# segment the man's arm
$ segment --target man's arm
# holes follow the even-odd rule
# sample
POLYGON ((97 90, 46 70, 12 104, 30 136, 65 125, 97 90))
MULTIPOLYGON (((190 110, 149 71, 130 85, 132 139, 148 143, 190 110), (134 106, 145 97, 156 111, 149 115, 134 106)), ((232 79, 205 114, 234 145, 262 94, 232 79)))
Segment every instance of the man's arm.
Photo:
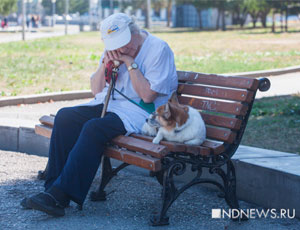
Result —
POLYGON ((105 80, 105 65, 103 64, 95 71, 97 72, 93 73, 90 79, 90 82, 91 90, 94 96, 98 93, 102 91, 104 88, 106 83, 105 80))
MULTIPOLYGON (((150 89, 150 84, 140 71, 139 69, 132 69, 129 73, 130 78, 134 89, 136 91, 140 98, 142 98, 145 103, 150 103, 154 101, 158 95, 158 93, 150 89)), ((111 51, 109 52, 108 53, 108 57, 113 60, 119 60, 123 62, 124 62, 127 67, 128 68, 134 61, 134 59, 130 56, 121 54, 120 52, 115 51, 111 51)))
MULTIPOLYGON (((158 93, 150 89, 150 84, 148 81, 143 75, 140 71, 139 69, 133 69, 129 71, 129 73, 133 87, 137 93, 143 100, 145 103, 149 103, 153 102, 156 98, 158 93)), ((127 58, 125 62, 127 69, 134 61, 134 59, 132 58, 127 58)))

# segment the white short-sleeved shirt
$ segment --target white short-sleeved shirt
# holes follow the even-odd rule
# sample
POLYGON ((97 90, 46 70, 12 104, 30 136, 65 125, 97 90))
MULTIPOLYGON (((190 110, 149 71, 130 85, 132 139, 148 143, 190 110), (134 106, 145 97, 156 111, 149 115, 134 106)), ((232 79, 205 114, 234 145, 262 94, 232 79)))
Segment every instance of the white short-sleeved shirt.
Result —
MULTIPOLYGON (((152 90, 158 93, 158 97, 154 100, 155 108, 166 103, 172 92, 177 89, 178 81, 173 53, 167 43, 145 31, 142 31, 147 33, 147 36, 139 52, 134 61, 138 64, 139 69, 143 75, 149 82, 152 90)), ((128 135, 131 133, 140 133, 145 120, 149 115, 149 114, 120 95, 116 92, 114 92, 115 101, 111 96, 107 111, 116 113, 120 118, 122 120, 128 135)), ((133 88, 127 68, 125 64, 123 64, 119 67, 118 78, 115 87, 128 97, 138 103, 139 103, 141 99, 133 88)), ((98 93, 92 101, 84 105, 95 105, 104 103, 108 88, 108 83, 101 93, 98 93)), ((102 63, 103 54, 100 62, 100 66, 102 63)))

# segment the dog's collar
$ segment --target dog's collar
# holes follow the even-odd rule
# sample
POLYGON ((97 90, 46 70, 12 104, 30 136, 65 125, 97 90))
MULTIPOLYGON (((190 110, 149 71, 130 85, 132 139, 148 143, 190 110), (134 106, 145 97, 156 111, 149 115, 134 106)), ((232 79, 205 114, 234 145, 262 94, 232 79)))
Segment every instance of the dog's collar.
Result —
POLYGON ((178 133, 182 131, 182 129, 178 130, 174 130, 174 133, 178 133))
POLYGON ((178 133, 182 131, 185 127, 185 125, 180 126, 182 127, 177 127, 174 129, 174 133, 178 133))

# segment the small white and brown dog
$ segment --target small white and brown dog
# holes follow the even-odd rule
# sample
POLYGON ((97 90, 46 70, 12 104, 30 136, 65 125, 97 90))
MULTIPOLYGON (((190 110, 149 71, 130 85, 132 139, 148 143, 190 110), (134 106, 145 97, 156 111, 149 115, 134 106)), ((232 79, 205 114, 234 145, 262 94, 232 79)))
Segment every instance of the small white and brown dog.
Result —
POLYGON ((206 137, 206 131, 205 124, 199 112, 195 109, 189 106, 180 105, 178 101, 176 92, 174 92, 171 97, 168 101, 168 103, 157 108, 155 112, 151 114, 142 128, 142 133, 151 136, 155 136, 152 142, 157 144, 163 139, 170 141, 178 142, 191 145, 198 145, 202 144, 206 137))

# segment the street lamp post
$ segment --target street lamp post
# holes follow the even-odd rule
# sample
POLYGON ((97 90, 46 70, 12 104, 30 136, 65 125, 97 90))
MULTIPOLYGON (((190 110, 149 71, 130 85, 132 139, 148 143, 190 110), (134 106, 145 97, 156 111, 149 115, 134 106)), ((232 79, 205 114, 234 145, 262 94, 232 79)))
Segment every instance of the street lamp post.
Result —
POLYGON ((65 35, 69 34, 68 33, 68 22, 67 17, 69 13, 69 0, 65 0, 65 35))
POLYGON ((51 0, 52 4, 52 27, 54 27, 55 23, 55 11, 56 5, 55 7, 56 0, 51 0))
POLYGON ((92 31, 92 12, 93 0, 89 0, 89 21, 90 31, 92 31))
POLYGON ((25 32, 26 16, 26 9, 25 0, 22 0, 22 40, 25 41, 25 32))

